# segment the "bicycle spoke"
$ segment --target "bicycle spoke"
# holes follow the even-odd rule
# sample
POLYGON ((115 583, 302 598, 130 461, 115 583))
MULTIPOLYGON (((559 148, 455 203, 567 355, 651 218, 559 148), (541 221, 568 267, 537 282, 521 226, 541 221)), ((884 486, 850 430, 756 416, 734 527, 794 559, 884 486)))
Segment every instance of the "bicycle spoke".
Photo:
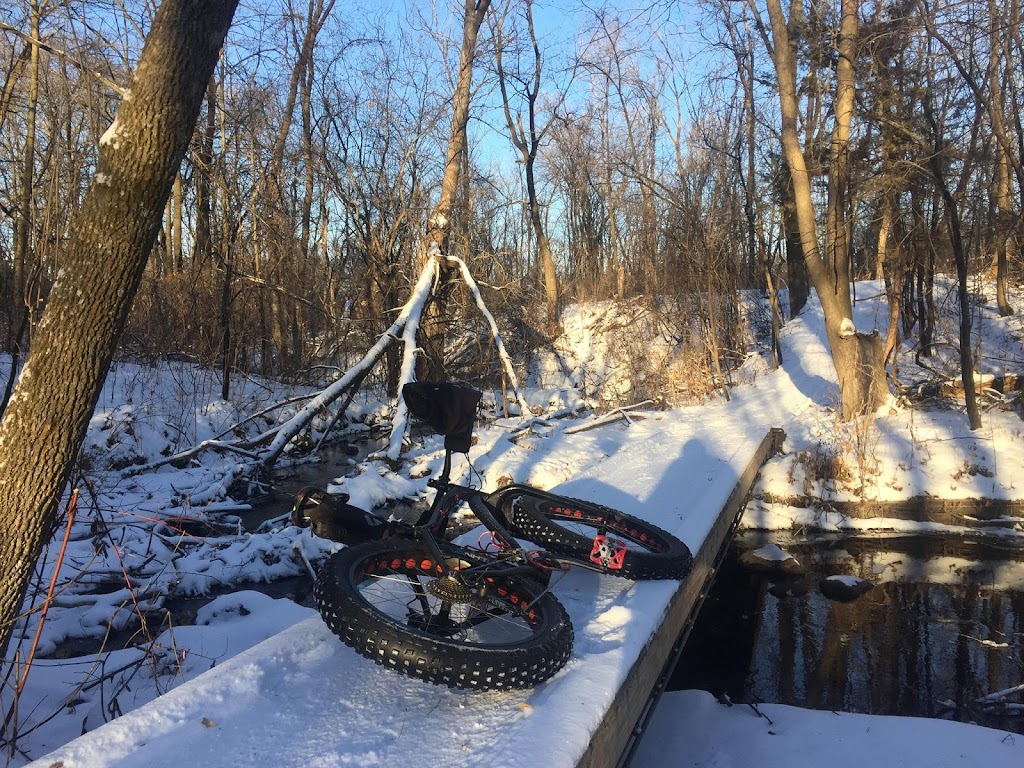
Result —
POLYGON ((427 586, 434 577, 376 573, 366 575, 360 585, 360 590, 366 600, 382 613, 410 625, 469 644, 500 644, 517 641, 531 636, 534 630, 522 613, 529 610, 530 604, 523 603, 518 607, 506 604, 503 598, 481 598, 477 596, 466 602, 444 600, 432 594, 427 586))

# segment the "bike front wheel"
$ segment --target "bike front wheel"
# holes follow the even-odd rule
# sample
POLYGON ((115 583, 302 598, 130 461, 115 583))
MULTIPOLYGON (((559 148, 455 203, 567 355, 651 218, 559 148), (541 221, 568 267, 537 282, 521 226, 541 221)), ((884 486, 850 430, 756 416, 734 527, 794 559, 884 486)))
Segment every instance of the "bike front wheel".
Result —
POLYGON ((314 590, 316 605, 326 624, 343 642, 376 663, 415 678, 451 687, 480 690, 529 688, 547 680, 565 664, 571 654, 573 634, 568 616, 561 604, 538 583, 515 576, 482 572, 478 578, 461 580, 458 572, 486 566, 486 558, 451 544, 437 543, 445 561, 441 562, 425 544, 412 540, 392 539, 349 547, 331 556, 320 571, 314 590))
POLYGON ((574 557, 593 570, 635 580, 683 579, 692 568, 692 555, 685 543, 662 529, 637 517, 597 504, 577 499, 557 496, 526 486, 515 485, 498 490, 488 497, 487 502, 499 510, 510 532, 517 537, 540 544, 554 554, 574 557))

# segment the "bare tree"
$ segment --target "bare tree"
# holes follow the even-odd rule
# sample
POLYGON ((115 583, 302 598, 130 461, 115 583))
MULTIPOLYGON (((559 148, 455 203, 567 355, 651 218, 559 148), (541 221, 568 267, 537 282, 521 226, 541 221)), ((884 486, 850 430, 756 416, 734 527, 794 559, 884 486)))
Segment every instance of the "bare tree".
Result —
MULTIPOLYGON (((468 149, 468 127, 473 69, 480 29, 490 5, 490 0, 465 0, 460 58, 452 106, 453 114, 440 193, 427 222, 427 229, 421 261, 425 262, 434 248, 444 255, 449 254, 453 212, 460 184, 460 176, 468 149)), ((442 271, 440 287, 434 293, 423 322, 424 374, 427 378, 444 379, 444 353, 446 334, 444 318, 446 304, 454 285, 446 266, 442 271)))
MULTIPOLYGON (((559 90, 554 103, 550 106, 551 116, 544 125, 538 124, 538 99, 541 90, 543 61, 534 24, 532 0, 521 0, 532 56, 532 77, 529 67, 517 66, 511 71, 505 65, 506 51, 514 42, 514 33, 507 28, 512 2, 506 3, 503 14, 493 22, 496 65, 504 115, 510 138, 520 157, 524 171, 529 215, 543 271, 547 312, 547 332, 553 337, 560 331, 558 276, 537 193, 536 166, 538 151, 549 129, 558 118, 557 113, 569 86, 559 90), (526 124, 518 111, 513 117, 512 94, 524 103, 526 124)), ((512 51, 518 64, 518 51, 512 51)))
POLYGON ((490 6, 490 0, 464 0, 463 33, 458 70, 452 104, 453 113, 439 198, 433 208, 428 224, 424 253, 435 245, 444 255, 448 252, 451 233, 452 213, 459 187, 463 158, 468 150, 468 125, 474 60, 477 53, 477 41, 482 23, 490 6))
POLYGON ((30 235, 34 225, 34 187, 36 142, 40 71, 40 28, 48 5, 46 1, 32 0, 29 9, 29 28, 27 46, 28 91, 26 96, 25 137, 18 183, 13 255, 14 266, 11 285, 14 334, 13 339, 11 372, 0 403, 0 414, 5 409, 10 397, 21 358, 28 345, 29 328, 33 320, 31 303, 28 298, 32 274, 39 275, 30 265, 31 253, 30 235))
POLYGON ((0 548, 0 652, 6 652, 12 626, 19 613, 32 568, 54 524, 73 461, 82 442, 128 312, 161 223, 162 212, 194 128, 200 105, 238 0, 166 0, 158 10, 130 84, 131 97, 123 102, 117 117, 101 141, 98 169, 72 227, 62 264, 23 371, 0 424, 0 526, 5 531, 0 548))
MULTIPOLYGON (((796 42, 779 0, 766 0, 770 24, 770 37, 752 0, 748 5, 757 16, 764 43, 770 52, 776 71, 782 123, 781 136, 783 155, 791 177, 801 242, 808 273, 825 315, 826 332, 839 381, 842 416, 847 420, 881 406, 887 394, 882 355, 882 342, 878 335, 858 332, 853 324, 850 285, 851 244, 849 239, 847 196, 850 170, 849 145, 856 90, 855 73, 859 24, 857 0, 842 0, 840 24, 837 35, 834 110, 834 123, 829 154, 828 190, 825 215, 824 254, 819 244, 819 231, 810 181, 810 173, 798 131, 798 111, 796 42)), ((799 13, 793 10, 802 0, 793 0, 791 15, 799 13)))
MULTIPOLYGON (((1016 113, 1019 125, 1019 108, 1009 108, 1005 95, 1004 81, 1013 84, 1020 64, 1014 67, 1010 53, 1014 20, 1019 34, 1020 20, 1020 3, 1010 3, 1001 14, 996 0, 989 0, 987 4, 988 30, 981 29, 972 23, 958 24, 961 39, 969 35, 982 38, 977 45, 965 45, 963 41, 955 43, 940 28, 936 20, 938 9, 926 0, 918 0, 918 6, 928 35, 941 46, 972 95, 977 110, 988 117, 989 127, 996 145, 996 177, 994 195, 1000 225, 1015 218, 1010 207, 1009 172, 1013 171, 1020 193, 1019 203, 1024 209, 1024 146, 1019 128, 1016 142, 1010 132, 1008 124, 1016 113), (974 62, 975 52, 988 48, 987 62, 974 62)), ((1007 299, 1006 282, 1008 276, 1007 253, 1009 233, 1017 227, 1010 226, 1002 242, 996 248, 997 299, 1001 315, 1006 316, 1014 312, 1007 299)))

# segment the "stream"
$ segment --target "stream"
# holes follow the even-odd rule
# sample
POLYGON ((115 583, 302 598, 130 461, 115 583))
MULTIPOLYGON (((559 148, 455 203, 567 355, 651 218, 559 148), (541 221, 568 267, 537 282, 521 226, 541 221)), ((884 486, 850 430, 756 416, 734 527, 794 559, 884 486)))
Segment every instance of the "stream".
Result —
POLYGON ((1024 683, 1024 550, 990 538, 903 536, 792 538, 783 533, 743 532, 737 535, 699 615, 670 684, 670 689, 701 688, 737 703, 773 702, 827 710, 946 718, 1024 733, 1024 699, 1019 691, 998 703, 993 695, 1024 683), (806 575, 778 580, 751 571, 739 563, 741 553, 774 542, 796 557, 807 569, 806 575), (837 574, 860 577, 876 585, 860 598, 846 603, 826 599, 818 587, 822 579, 837 574))

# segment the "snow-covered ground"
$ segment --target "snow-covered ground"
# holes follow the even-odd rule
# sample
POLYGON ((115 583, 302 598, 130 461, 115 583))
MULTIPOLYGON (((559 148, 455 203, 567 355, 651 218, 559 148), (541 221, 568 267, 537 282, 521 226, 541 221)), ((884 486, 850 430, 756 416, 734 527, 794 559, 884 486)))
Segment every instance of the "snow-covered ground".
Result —
POLYGON ((726 706, 704 691, 679 691, 664 696, 632 764, 636 768, 658 768, 700 766, 708 768, 812 768, 825 765, 831 768, 861 768, 878 765, 887 768, 998 768, 1018 768, 1024 760, 1024 736, 949 721, 923 718, 883 717, 860 714, 810 710, 775 704, 760 704, 756 709, 745 705, 726 706))
MULTIPOLYGON (((286 393, 249 381, 230 405, 218 400, 212 375, 183 364, 149 368, 121 365, 112 375, 90 429, 79 510, 39 647, 16 713, 18 738, 9 765, 62 763, 64 767, 224 765, 374 765, 389 762, 439 762, 451 765, 574 765, 636 655, 652 632, 672 592, 672 584, 627 582, 590 573, 569 573, 553 589, 570 614, 576 633, 573 657, 565 669, 539 688, 527 692, 474 694, 435 688, 381 670, 336 641, 312 609, 246 589, 246 585, 300 575, 337 546, 278 521, 252 534, 232 528, 215 535, 196 535, 194 521, 222 522, 243 507, 231 497, 233 484, 247 479, 243 455, 206 453, 180 467, 169 464, 133 474, 123 468, 141 467, 223 431, 286 393), (137 648, 63 659, 75 642, 99 641, 109 630, 145 639, 137 648), (172 625, 168 609, 185 596, 226 592, 198 610, 193 624, 172 625)), ((730 402, 662 411, 640 410, 611 425, 576 433, 584 419, 551 418, 517 434, 521 422, 492 416, 477 430, 478 442, 455 472, 489 488, 508 478, 618 507, 672 531, 696 550, 756 443, 772 425, 786 429, 786 453, 767 464, 758 492, 778 497, 901 499, 912 496, 1024 498, 1024 423, 1011 408, 988 411, 981 431, 970 432, 964 414, 948 409, 912 409, 895 399, 872 419, 845 425, 835 415, 836 389, 819 313, 814 305, 783 331, 784 368, 770 372, 761 358, 750 358, 730 402)), ((778 706, 726 708, 704 694, 685 692, 665 695, 635 765, 856 765, 1024 765, 1024 737, 949 722, 811 712, 778 706)), ((398 498, 427 498, 426 474, 437 472, 443 454, 439 439, 415 434, 402 471, 370 461, 336 484, 364 506, 398 498)), ((1015 372, 1024 367, 1020 316, 1001 320, 982 307, 982 370, 1015 372)), ((814 522, 839 529, 868 524, 797 508, 758 506, 748 512, 746 524, 788 527, 814 522)), ((571 368, 562 387, 545 376, 545 387, 525 390, 530 405, 548 411, 571 410, 583 397, 567 384, 581 373, 571 368)), ((855 318, 863 330, 885 321, 879 287, 867 284, 855 318)), ((40 569, 40 584, 47 584, 64 530, 60 530, 40 569)), ((39 618, 28 615, 18 652, 25 658, 39 618)), ((383 410, 379 403, 356 402, 351 413, 367 420, 383 410)), ((285 417, 277 411, 245 424, 254 434, 285 417)), ((1024 538, 1019 523, 1002 528, 1002 536, 1024 538)), ((5 713, 12 702, 7 685, 2 698, 5 713)), ((582 334, 585 322, 566 322, 582 334)))

